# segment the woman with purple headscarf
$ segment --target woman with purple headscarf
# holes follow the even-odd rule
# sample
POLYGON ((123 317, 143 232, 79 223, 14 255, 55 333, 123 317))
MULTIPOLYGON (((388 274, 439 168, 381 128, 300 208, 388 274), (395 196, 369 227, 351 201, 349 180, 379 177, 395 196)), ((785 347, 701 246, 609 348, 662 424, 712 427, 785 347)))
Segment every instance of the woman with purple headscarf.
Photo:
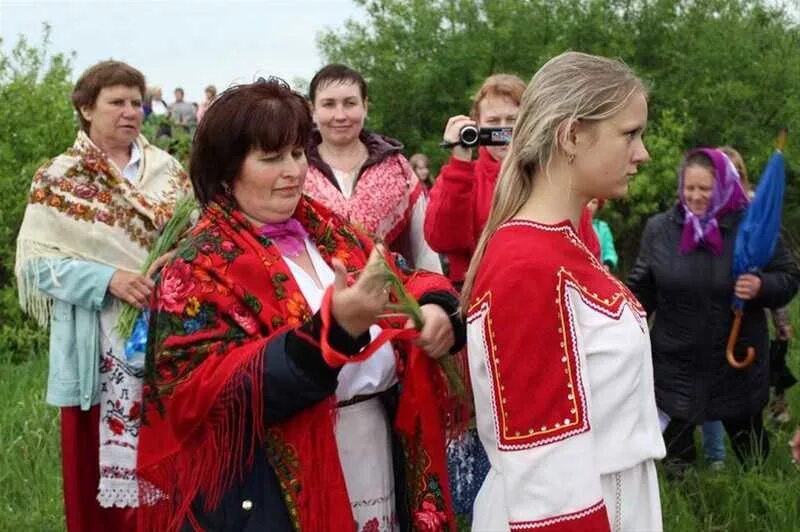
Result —
POLYGON ((685 157, 679 170, 678 203, 672 208, 651 218, 645 228, 637 261, 629 275, 628 284, 650 315, 655 312, 651 333, 657 405, 670 419, 664 433, 668 461, 675 466, 674 471, 682 471, 695 462, 694 427, 708 420, 721 420, 731 440, 732 448, 741 462, 768 455, 769 443, 762 422, 762 413, 769 396, 768 329, 763 309, 783 306, 791 300, 800 285, 800 270, 780 241, 768 266, 761 271, 742 275, 734 280, 731 268, 737 229, 748 203, 738 173, 728 157, 717 149, 701 148, 690 151, 685 157), (734 294, 747 302, 736 352, 740 354, 748 346, 754 346, 760 355, 752 366, 742 371, 729 366, 724 355, 733 317, 731 302, 734 294))

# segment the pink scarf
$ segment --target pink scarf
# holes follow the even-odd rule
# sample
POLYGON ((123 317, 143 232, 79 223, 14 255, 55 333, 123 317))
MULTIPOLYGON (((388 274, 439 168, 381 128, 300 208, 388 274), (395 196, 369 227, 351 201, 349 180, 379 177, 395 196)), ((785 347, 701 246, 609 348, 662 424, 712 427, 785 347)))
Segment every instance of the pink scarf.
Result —
POLYGON ((303 251, 308 233, 295 218, 290 218, 285 221, 277 223, 266 223, 258 231, 259 235, 263 236, 269 239, 276 245, 283 255, 293 258, 299 256, 303 251))

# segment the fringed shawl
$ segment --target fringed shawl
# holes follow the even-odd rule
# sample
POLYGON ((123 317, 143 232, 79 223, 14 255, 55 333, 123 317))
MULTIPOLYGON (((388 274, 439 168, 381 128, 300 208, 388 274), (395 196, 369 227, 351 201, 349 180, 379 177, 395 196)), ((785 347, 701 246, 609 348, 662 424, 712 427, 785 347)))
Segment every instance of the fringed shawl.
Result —
MULTIPOLYGON (((192 516, 192 504, 200 495, 206 511, 213 511, 236 478, 241 478, 253 463, 255 446, 261 446, 277 476, 295 529, 307 531, 337 530, 353 519, 336 448, 333 423, 335 400, 333 395, 282 422, 266 425, 263 386, 264 348, 274 337, 308 321, 312 313, 277 246, 254 229, 228 198, 220 198, 208 205, 189 237, 180 245, 175 260, 163 271, 155 296, 146 373, 145 404, 146 419, 141 432, 138 462, 143 498, 139 511, 140 527, 149 530, 177 530, 192 516)), ((405 446, 411 519, 440 523, 440 530, 455 529, 447 482, 442 402, 447 387, 436 363, 409 342, 395 340, 398 374, 402 388, 395 426, 405 446)), ((373 244, 324 207, 303 196, 293 216, 302 224, 328 264, 337 257, 353 275, 364 267, 373 244)), ((409 291, 417 297, 430 290, 448 290, 449 284, 441 275, 417 273, 406 275, 399 271, 409 291)), ((342 356, 326 346, 324 325, 321 351, 331 367, 343 363, 342 356)), ((402 321, 381 322, 383 328, 407 338, 402 321)), ((321 309, 324 324, 330 321, 329 290, 321 309)))
MULTIPOLYGON (((80 131, 72 147, 40 168, 35 174, 17 243, 15 273, 17 278, 20 303, 23 309, 44 327, 48 325, 51 300, 38 290, 38 269, 29 264, 34 259, 54 260, 67 257, 97 262, 130 271, 139 271, 161 227, 170 216, 176 200, 191 191, 189 179, 177 161, 165 152, 153 146, 141 135, 135 141, 143 156, 136 181, 132 182, 123 177, 104 152, 99 149, 84 132, 80 131)), ((56 275, 52 266, 49 275, 56 275)))

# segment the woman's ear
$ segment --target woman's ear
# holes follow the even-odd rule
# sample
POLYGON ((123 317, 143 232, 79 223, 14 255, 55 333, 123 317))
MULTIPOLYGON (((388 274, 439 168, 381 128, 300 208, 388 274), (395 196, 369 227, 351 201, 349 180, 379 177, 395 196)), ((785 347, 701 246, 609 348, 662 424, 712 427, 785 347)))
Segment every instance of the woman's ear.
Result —
POLYGON ((565 119, 559 127, 558 132, 559 149, 569 158, 574 158, 578 150, 579 140, 579 133, 578 129, 580 125, 578 119, 565 119))
POLYGON ((93 106, 89 106, 85 105, 80 107, 80 111, 81 115, 86 121, 91 123, 93 115, 93 106))

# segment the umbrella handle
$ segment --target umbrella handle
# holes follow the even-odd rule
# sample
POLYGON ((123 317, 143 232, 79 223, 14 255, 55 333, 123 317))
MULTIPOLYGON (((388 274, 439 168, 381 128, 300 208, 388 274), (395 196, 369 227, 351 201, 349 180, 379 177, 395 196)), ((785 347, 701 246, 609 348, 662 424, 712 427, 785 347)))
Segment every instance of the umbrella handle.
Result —
POLYGON ((736 369, 744 369, 748 367, 754 362, 756 354, 754 347, 747 347, 747 352, 745 358, 741 361, 737 360, 734 354, 735 345, 739 335, 743 313, 741 310, 734 310, 734 320, 729 337, 726 350, 726 357, 729 365, 736 369))
POLYGON ((776 149, 783 152, 784 150, 788 135, 788 128, 781 128, 779 131, 776 142, 776 149))

